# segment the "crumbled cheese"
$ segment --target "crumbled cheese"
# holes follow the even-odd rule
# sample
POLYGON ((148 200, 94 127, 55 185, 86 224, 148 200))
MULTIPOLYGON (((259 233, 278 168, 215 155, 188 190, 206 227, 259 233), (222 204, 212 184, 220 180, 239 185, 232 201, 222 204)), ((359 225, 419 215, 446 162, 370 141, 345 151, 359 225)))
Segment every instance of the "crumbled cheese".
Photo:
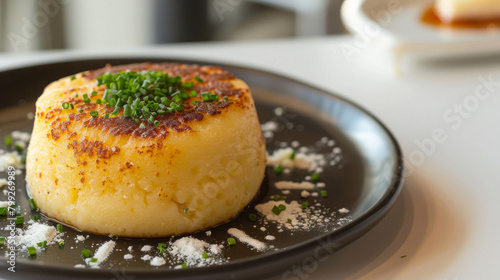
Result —
POLYGON ((18 154, 16 150, 15 152, 8 152, 0 155, 0 172, 5 172, 9 166, 14 166, 16 169, 23 168, 23 166, 21 163, 21 158, 19 154, 18 154))
POLYGON ((4 187, 2 186, 8 185, 8 181, 4 178, 0 178, 0 187, 4 187))
POLYGON ((151 251, 152 247, 151 245, 144 245, 141 249, 142 252, 147 252, 151 251))
POLYGON ((110 256, 113 251, 114 247, 116 246, 116 242, 111 240, 102 244, 96 251, 92 257, 97 259, 97 261, 95 262, 90 262, 91 258, 87 258, 86 260, 87 264, 91 266, 91 267, 96 266, 97 266, 103 262, 110 256))
POLYGON ((32 223, 27 229, 24 233, 16 237, 17 244, 24 245, 27 247, 35 246, 38 243, 45 241, 50 244, 57 234, 57 231, 55 227, 45 225, 38 223, 32 223))
POLYGON ((211 236, 211 231, 207 231, 204 233, 208 236, 211 236))
POLYGON ((349 210, 345 208, 342 208, 338 210, 338 212, 343 213, 348 213, 349 211, 349 210))
POLYGON ((269 121, 261 125, 261 129, 263 133, 264 138, 268 139, 274 137, 274 133, 279 127, 278 123, 277 123, 274 121, 269 121))
POLYGON ((311 183, 306 181, 300 182, 300 183, 288 181, 280 181, 275 183, 276 188, 281 189, 295 189, 310 190, 314 188, 314 184, 311 183))
POLYGON ((129 252, 132 252, 133 250, 133 246, 129 246, 128 249, 129 252))
POLYGON ((266 228, 265 227, 261 227, 260 230, 264 232, 265 230, 266 232, 266 228))
POLYGON ((87 239, 82 235, 77 235, 76 239, 78 240, 76 241, 84 241, 87 239))
POLYGON ((78 268, 85 268, 86 266, 82 264, 77 264, 73 267, 78 268))
POLYGON ((142 260, 147 261, 151 260, 152 257, 149 255, 145 255, 141 257, 142 260))
POLYGON ((310 196, 310 193, 308 191, 304 190, 301 192, 301 197, 306 198, 310 196))
POLYGON ((26 143, 30 141, 31 135, 30 133, 26 132, 17 131, 13 131, 11 134, 13 140, 18 140, 26 143))
POLYGON ((9 205, 9 201, 0 201, 0 207, 3 208, 10 206, 9 205))
POLYGON ((155 266, 161 266, 165 264, 166 262, 164 258, 160 257, 155 257, 151 260, 150 265, 155 266))
POLYGON ((271 241, 277 239, 275 237, 271 235, 268 235, 264 238, 267 240, 271 241))
POLYGON ((132 259, 133 257, 133 255, 131 254, 125 254, 124 257, 124 259, 132 259))
POLYGON ((256 249, 259 251, 265 250, 268 246, 264 243, 249 236, 244 232, 238 229, 234 228, 229 228, 228 233, 232 235, 238 239, 240 241, 247 244, 256 249))

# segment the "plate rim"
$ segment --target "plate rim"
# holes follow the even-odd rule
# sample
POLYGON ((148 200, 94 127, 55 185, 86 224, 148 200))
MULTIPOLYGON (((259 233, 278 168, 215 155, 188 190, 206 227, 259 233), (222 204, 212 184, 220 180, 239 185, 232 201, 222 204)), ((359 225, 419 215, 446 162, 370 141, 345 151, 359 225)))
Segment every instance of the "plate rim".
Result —
MULTIPOLYGON (((255 67, 236 64, 199 59, 187 59, 183 57, 179 57, 164 55, 139 56, 129 55, 111 55, 107 57, 89 55, 75 59, 62 59, 51 62, 34 63, 28 65, 16 66, 0 70, 0 77, 9 72, 38 67, 48 67, 60 64, 97 61, 130 60, 142 60, 146 62, 150 60, 161 60, 185 64, 212 65, 224 68, 229 67, 248 72, 254 72, 275 78, 282 79, 292 83, 297 83, 310 89, 328 98, 334 98, 358 110, 376 122, 389 138, 397 156, 396 170, 392 170, 395 177, 394 181, 388 188, 385 194, 369 209, 352 221, 337 230, 323 233, 299 244, 290 247, 285 251, 268 251, 265 256, 254 256, 247 259, 238 260, 213 266, 201 267, 193 267, 183 271, 174 269, 134 268, 124 269, 129 274, 153 277, 157 276, 162 277, 172 276, 177 277, 188 277, 196 275, 201 275, 205 272, 210 272, 214 277, 240 270, 241 266, 246 266, 250 263, 263 263, 268 260, 284 253, 305 253, 312 251, 308 246, 333 235, 349 237, 349 231, 360 226, 371 229, 383 218, 392 207, 402 190, 405 177, 404 157, 398 141, 386 125, 370 112, 356 103, 331 91, 311 84, 301 79, 294 78, 267 70, 259 69, 255 67), (371 219, 368 225, 362 225, 371 219), (213 270, 220 270, 219 272, 213 270)), ((73 273, 78 271, 90 276, 108 276, 114 269, 110 268, 88 269, 83 269, 62 265, 46 264, 38 262, 20 262, 16 261, 16 266, 20 268, 32 268, 44 272, 73 273)), ((0 256, 1 263, 0 268, 7 268, 6 257, 0 256)), ((337 250, 349 244, 364 234, 359 234, 355 238, 342 244, 337 250)), ((287 263, 287 266, 291 266, 290 262, 282 259, 281 263, 287 263)), ((292 256, 284 259, 292 259, 292 256)), ((31 274, 37 271, 30 271, 31 274)))

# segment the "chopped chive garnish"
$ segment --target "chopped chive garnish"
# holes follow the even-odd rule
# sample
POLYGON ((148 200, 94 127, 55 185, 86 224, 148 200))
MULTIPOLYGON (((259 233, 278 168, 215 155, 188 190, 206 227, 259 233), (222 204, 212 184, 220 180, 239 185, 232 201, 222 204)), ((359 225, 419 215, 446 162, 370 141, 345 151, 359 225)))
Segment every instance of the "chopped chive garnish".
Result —
POLYGON ((203 260, 204 259, 207 259, 208 257, 208 255, 205 251, 202 255, 203 260))
POLYGON ((196 75, 194 79, 196 81, 200 83, 203 83, 203 81, 200 77, 196 75))
POLYGON ((185 269, 188 267, 186 263, 182 263, 181 266, 184 270, 185 269))
POLYGON ((0 216, 6 216, 8 213, 8 208, 6 207, 1 207, 0 210, 0 216))
POLYGON ((34 215, 36 216, 33 216, 33 220, 36 222, 42 218, 38 215, 34 215))
POLYGON ((57 224, 57 231, 61 233, 63 232, 63 226, 61 224, 57 224))
POLYGON ((98 259, 96 258, 91 258, 90 262, 94 263, 97 262, 98 259))
POLYGON ((12 137, 10 136, 6 136, 4 139, 6 147, 7 146, 11 146, 13 141, 12 137))
POLYGON ((281 211, 282 211, 286 210, 286 206, 282 204, 279 204, 278 206, 281 211))
POLYGON ((80 108, 79 113, 83 113, 83 111, 85 110, 81 109, 80 108))
POLYGON ((289 218, 288 217, 286 223, 290 223, 291 225, 292 220, 289 218))
POLYGON ((65 242, 63 241, 61 241, 58 243, 60 248, 63 248, 65 246, 65 242))
POLYGON ((236 244, 236 240, 233 238, 231 237, 227 239, 227 244, 228 242, 229 247, 234 247, 236 244))
POLYGON ((318 181, 319 179, 319 174, 315 172, 311 175, 312 180, 314 181, 318 181))
POLYGON ((72 81, 76 79, 76 76, 72 76, 71 78, 71 82, 72 81))
POLYGON ((185 212, 183 213, 188 213, 189 212, 189 208, 185 208, 183 211, 185 212))
POLYGON ((30 256, 32 256, 36 255, 36 248, 34 247, 27 247, 27 250, 30 256))
POLYGON ((309 205, 310 204, 306 201, 304 202, 302 202, 301 207, 303 209, 307 209, 309 205))
POLYGON ((47 241, 43 240, 45 241, 37 243, 37 246, 41 248, 46 248, 47 241))
POLYGON ((5 238, 4 237, 0 237, 0 245, 3 245, 5 241, 5 238))
POLYGON ((326 198, 327 196, 327 191, 323 190, 324 191, 320 191, 320 193, 321 197, 322 197, 326 198))
POLYGON ((17 152, 22 153, 24 149, 23 147, 17 144, 15 146, 16 151, 19 151, 17 152))
POLYGON ((90 110, 90 115, 93 117, 97 117, 98 115, 98 111, 94 110, 92 110, 91 112, 90 110))
POLYGON ((98 94, 97 91, 92 91, 91 96, 96 96, 98 94))
POLYGON ((73 109, 74 109, 74 105, 72 104, 70 104, 70 108, 73 109))
POLYGON ((69 103, 66 102, 62 104, 62 108, 65 109, 69 109, 70 107, 69 103))
POLYGON ((105 119, 108 119, 110 115, 111 114, 107 113, 105 115, 105 119))
POLYGON ((255 222, 257 219, 257 215, 253 213, 250 213, 248 217, 251 222, 255 222))
POLYGON ((225 102, 229 102, 229 100, 227 96, 224 96, 223 98, 225 102))
POLYGON ((192 93, 190 93, 192 97, 196 97, 197 96, 197 92, 194 90, 192 91, 190 92, 192 93))
POLYGON ((32 210, 36 210, 38 209, 37 205, 34 200, 35 199, 29 199, 29 203, 30 207, 32 210))
POLYGON ((88 94, 84 94, 83 96, 84 100, 84 103, 90 103, 91 101, 91 100, 88 96, 88 94))
POLYGON ((160 122, 156 120, 155 119, 154 124, 157 128, 160 124, 160 122))
POLYGON ((195 100, 191 103, 194 105, 198 104, 197 103, 197 101, 195 100))
POLYGON ((293 160, 294 160, 296 155, 295 151, 294 150, 290 156, 290 159, 293 160))
POLYGON ((96 102, 96 104, 102 104, 102 100, 101 99, 97 99, 96 102))
POLYGON ((274 201, 279 201, 280 199, 280 195, 279 194, 275 194, 273 197, 274 201))
POLYGON ((141 129, 145 129, 145 127, 144 123, 141 123, 139 127, 141 129))
POLYGON ((90 256, 90 250, 86 249, 85 249, 81 251, 82 256, 86 258, 89 258, 90 256))
POLYGON ((280 166, 279 164, 274 167, 274 171, 277 175, 278 174, 282 173, 283 169, 281 165, 280 166))
POLYGON ((164 243, 159 243, 157 248, 159 249, 159 253, 161 254, 164 253, 164 252, 166 248, 166 244, 164 243))
POLYGON ((21 225, 24 224, 24 217, 22 216, 17 216, 15 220, 15 224, 17 225, 21 225))
POLYGON ((280 214, 282 210, 278 207, 275 205, 274 205, 271 211, 276 215, 280 215, 280 214))

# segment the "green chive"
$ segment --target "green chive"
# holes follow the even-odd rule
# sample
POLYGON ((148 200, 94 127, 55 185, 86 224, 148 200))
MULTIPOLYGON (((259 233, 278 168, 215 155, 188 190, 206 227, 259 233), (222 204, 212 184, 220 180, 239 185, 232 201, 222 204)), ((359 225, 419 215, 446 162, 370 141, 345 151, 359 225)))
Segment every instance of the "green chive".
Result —
POLYGON ((278 206, 281 211, 282 211, 286 210, 286 206, 282 204, 279 204, 278 206))
POLYGON ((288 217, 286 223, 290 223, 291 225, 292 220, 289 218, 288 217))
POLYGON ((141 129, 145 129, 146 128, 144 124, 145 123, 141 123, 139 127, 141 129))
POLYGON ((95 96, 99 93, 96 91, 92 91, 91 94, 91 96, 95 96))
POLYGON ((22 216, 17 216, 15 220, 15 224, 17 225, 21 225, 24 224, 24 217, 22 216))
POLYGON ((293 160, 294 160, 296 155, 295 151, 294 150, 290 156, 290 159, 293 160))
POLYGON ((189 212, 189 208, 185 208, 183 211, 185 212, 183 213, 188 213, 189 212))
POLYGON ((105 115, 105 119, 108 119, 110 115, 111 114, 107 113, 105 115))
POLYGON ((10 136, 5 136, 4 141, 5 141, 5 145, 7 146, 11 146, 13 141, 12 137, 10 136))
POLYGON ((47 241, 43 240, 45 241, 37 243, 37 246, 41 248, 46 248, 47 241))
POLYGON ((318 181, 319 179, 319 173, 318 175, 315 171, 311 176, 312 180, 314 181, 318 181))
POLYGON ((33 218, 34 221, 36 222, 42 218, 38 215, 34 215, 33 218))
POLYGON ((73 109, 74 109, 74 105, 72 104, 70 104, 70 108, 73 109))
POLYGON ((90 256, 90 250, 86 249, 85 249, 81 251, 82 256, 86 258, 89 258, 90 256))
POLYGON ((76 79, 76 76, 72 76, 71 78, 71 82, 72 81, 76 79))
POLYGON ((274 172, 277 174, 281 174, 283 170, 282 166, 278 164, 278 166, 277 164, 274 168, 274 172))
POLYGON ((194 90, 191 91, 191 96, 194 97, 196 97, 197 96, 197 92, 194 90))
POLYGON ((166 244, 164 243, 159 243, 157 248, 159 249, 159 253, 161 254, 164 253, 164 252, 166 248, 166 244))
POLYGON ((97 99, 96 102, 96 104, 102 104, 102 100, 101 99, 97 99))
POLYGON ((90 262, 94 263, 97 262, 98 259, 96 258, 91 258, 90 262))
POLYGON ((34 200, 35 199, 29 199, 29 203, 30 207, 32 210, 36 210, 38 209, 37 205, 34 200))
POLYGON ((83 113, 83 111, 85 110, 81 109, 80 108, 79 113, 83 113))
POLYGON ((253 213, 250 213, 248 217, 251 222, 255 222, 257 219, 257 215, 253 213))
POLYGON ((0 237, 0 245, 3 245, 5 241, 5 238, 4 237, 0 237))
POLYGON ((223 98, 225 102, 229 102, 229 100, 227 96, 223 96, 225 97, 223 98))
POLYGON ((196 81, 200 83, 203 83, 203 81, 200 77, 196 75, 194 79, 196 81))
POLYGON ((280 215, 280 214, 282 210, 278 207, 275 205, 274 205, 271 211, 276 215, 280 215))
POLYGON ((88 96, 88 94, 84 94, 83 96, 84 100, 84 103, 90 103, 91 101, 91 100, 88 96))
POLYGON ((155 119, 154 124, 157 128, 160 124, 160 122, 156 120, 155 119))
POLYGON ((23 147, 17 144, 15 146, 16 151, 19 151, 17 152, 22 153, 24 149, 23 147))
POLYGON ((92 110, 91 112, 90 110, 90 115, 93 117, 97 117, 98 115, 98 111, 94 110, 92 110))
POLYGON ((189 268, 188 267, 186 263, 182 263, 181 266, 183 269, 189 268))
POLYGON ((228 242, 229 247, 234 247, 236 244, 236 240, 233 238, 231 237, 227 239, 227 244, 228 242))
POLYGON ((63 232, 63 226, 61 224, 57 224, 57 231, 61 233, 63 232))
POLYGON ((30 256, 35 256, 36 254, 36 248, 34 247, 27 247, 28 252, 30 256))
POLYGON ((202 255, 203 260, 204 259, 208 259, 209 256, 208 255, 205 251, 202 255))
POLYGON ((0 210, 0 216, 6 216, 8 213, 8 208, 6 207, 1 207, 0 210))
POLYGON ((306 201, 304 202, 302 202, 301 207, 303 209, 307 209, 309 205, 310 204, 306 201))
POLYGON ((320 193, 321 197, 322 197, 326 198, 327 196, 327 191, 323 190, 324 191, 320 191, 320 193))
POLYGON ((197 101, 195 100, 191 102, 193 103, 191 104, 196 105, 197 103, 197 101))
POLYGON ((58 243, 60 248, 63 248, 65 246, 65 242, 63 241, 61 241, 58 243))
POLYGON ((69 103, 66 102, 62 104, 62 108, 65 109, 69 109, 70 106, 69 103))

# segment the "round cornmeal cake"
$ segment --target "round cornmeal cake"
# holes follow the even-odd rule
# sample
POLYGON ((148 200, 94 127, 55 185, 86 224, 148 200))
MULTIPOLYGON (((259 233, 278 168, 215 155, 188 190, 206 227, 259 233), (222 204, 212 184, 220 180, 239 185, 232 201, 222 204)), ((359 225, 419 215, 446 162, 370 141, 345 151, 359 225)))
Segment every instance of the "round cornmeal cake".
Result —
POLYGON ((216 67, 167 63, 163 64, 142 63, 122 66, 107 66, 102 69, 84 72, 58 80, 48 85, 36 103, 36 117, 27 157, 27 180, 29 192, 43 214, 84 231, 100 234, 130 237, 161 237, 191 233, 218 225, 236 216, 257 195, 265 173, 265 146, 251 93, 247 85, 228 72, 216 67))

